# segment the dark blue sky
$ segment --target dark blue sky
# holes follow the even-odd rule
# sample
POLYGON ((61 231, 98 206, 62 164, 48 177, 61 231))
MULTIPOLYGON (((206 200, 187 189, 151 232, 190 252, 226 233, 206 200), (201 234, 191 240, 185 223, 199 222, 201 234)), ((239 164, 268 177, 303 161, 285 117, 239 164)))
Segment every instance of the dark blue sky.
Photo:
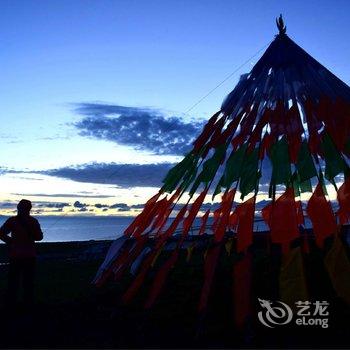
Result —
MULTIPOLYGON (((33 117, 45 119, 53 112, 49 106, 71 102, 103 101, 134 106, 150 106, 178 112, 184 111, 234 69, 272 39, 276 31, 274 20, 279 13, 284 14, 290 36, 298 43, 348 83, 350 74, 350 42, 348 38, 350 1, 259 1, 255 0, 193 1, 149 1, 63 0, 36 1, 1 0, 0 5, 0 20, 2 85, 6 116, 18 116, 14 107, 20 100, 33 117)), ((237 81, 238 74, 193 111, 195 116, 213 112, 237 81)), ((242 72, 250 69, 249 63, 242 72)))

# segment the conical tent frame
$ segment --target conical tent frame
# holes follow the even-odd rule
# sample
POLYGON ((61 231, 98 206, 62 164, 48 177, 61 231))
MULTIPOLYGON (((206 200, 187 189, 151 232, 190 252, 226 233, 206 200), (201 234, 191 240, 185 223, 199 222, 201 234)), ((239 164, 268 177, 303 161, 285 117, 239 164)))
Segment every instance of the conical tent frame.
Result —
MULTIPOLYGON (((235 230, 237 240, 236 251, 246 253, 253 240, 254 218, 261 215, 269 228, 271 242, 280 245, 284 253, 289 251, 292 242, 300 237, 300 226, 305 224, 305 217, 311 222, 317 245, 322 246, 326 238, 337 233, 337 225, 349 223, 350 216, 350 181, 348 177, 350 149, 350 88, 296 44, 286 35, 286 29, 281 18, 276 22, 280 31, 248 75, 243 75, 235 88, 225 99, 220 110, 211 117, 193 144, 193 148, 165 177, 162 188, 145 205, 144 209, 124 232, 126 237, 134 238, 133 243, 126 251, 114 258, 97 282, 101 283, 113 274, 117 278, 128 269, 144 248, 148 237, 154 238, 154 245, 142 263, 140 270, 124 296, 124 302, 131 300, 165 245, 174 234, 180 232, 180 236, 170 257, 156 274, 157 284, 151 291, 148 306, 152 305, 170 269, 176 262, 180 250, 197 218, 202 218, 198 232, 200 236, 210 228, 215 246, 220 246, 228 230, 235 230), (263 199, 269 199, 268 204, 260 211, 256 211, 256 205, 263 199), (337 201, 331 200, 327 191, 337 191, 337 201), (337 203, 338 209, 334 212, 332 203, 337 203), (219 197, 220 207, 213 204, 219 197), (208 210, 208 203, 213 203, 208 210)), ((214 263, 219 250, 209 251, 207 258, 214 263)))

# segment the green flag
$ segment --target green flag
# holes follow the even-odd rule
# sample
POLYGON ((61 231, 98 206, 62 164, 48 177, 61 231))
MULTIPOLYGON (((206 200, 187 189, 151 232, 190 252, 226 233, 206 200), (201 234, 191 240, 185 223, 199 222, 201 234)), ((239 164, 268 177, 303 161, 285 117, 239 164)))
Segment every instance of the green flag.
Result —
POLYGON ((199 155, 195 155, 191 152, 185 156, 183 160, 173 167, 167 174, 163 181, 164 184, 162 188, 166 192, 170 193, 174 190, 181 180, 185 175, 189 176, 188 173, 192 173, 196 170, 197 162, 198 164, 199 155))
POLYGON ((257 182, 260 177, 260 173, 258 168, 259 154, 259 149, 257 148, 245 156, 242 166, 240 174, 240 180, 239 189, 241 193, 241 199, 251 192, 256 189, 257 182))
POLYGON ((227 160, 225 169, 223 174, 214 192, 214 196, 221 192, 221 187, 228 188, 232 185, 232 183, 238 180, 240 175, 241 170, 244 158, 247 148, 247 144, 243 144, 239 149, 233 151, 227 160))
POLYGON ((271 147, 269 156, 272 164, 272 173, 271 182, 273 185, 280 184, 288 184, 291 179, 291 174, 290 163, 289 158, 288 145, 286 137, 282 137, 279 141, 275 142, 271 147))
POLYGON ((214 152, 213 156, 204 162, 202 171, 201 172, 198 176, 193 185, 190 191, 190 195, 192 195, 197 189, 201 182, 202 183, 208 184, 214 177, 223 159, 224 159, 226 150, 228 146, 228 143, 224 144, 222 144, 217 147, 214 152))
POLYGON ((240 148, 235 151, 233 151, 227 161, 226 166, 224 173, 222 177, 223 181, 222 182, 223 187, 224 187, 228 188, 233 182, 238 180, 240 175, 240 174, 247 148, 247 144, 243 144, 240 148))
POLYGON ((310 179, 309 179, 302 181, 301 180, 299 175, 298 172, 294 172, 292 176, 292 184, 294 189, 294 193, 296 197, 305 192, 312 192, 312 187, 310 179))
POLYGON ((325 132, 322 139, 322 149, 324 153, 325 161, 326 165, 325 170, 325 176, 330 182, 334 183, 334 177, 346 170, 346 165, 340 153, 336 148, 332 140, 329 135, 325 132))
POLYGON ((298 158, 296 165, 299 177, 299 182, 304 182, 304 181, 312 178, 313 177, 317 176, 317 172, 310 152, 306 140, 302 142, 302 143, 299 151, 298 158))

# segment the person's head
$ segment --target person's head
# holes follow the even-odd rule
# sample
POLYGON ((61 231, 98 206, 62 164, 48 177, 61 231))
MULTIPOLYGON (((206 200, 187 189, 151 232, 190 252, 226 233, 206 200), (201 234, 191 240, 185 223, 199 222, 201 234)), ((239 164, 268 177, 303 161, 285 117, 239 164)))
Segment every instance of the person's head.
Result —
POLYGON ((17 208, 18 215, 23 216, 28 216, 32 207, 32 205, 31 201, 24 199, 23 199, 18 203, 17 208))

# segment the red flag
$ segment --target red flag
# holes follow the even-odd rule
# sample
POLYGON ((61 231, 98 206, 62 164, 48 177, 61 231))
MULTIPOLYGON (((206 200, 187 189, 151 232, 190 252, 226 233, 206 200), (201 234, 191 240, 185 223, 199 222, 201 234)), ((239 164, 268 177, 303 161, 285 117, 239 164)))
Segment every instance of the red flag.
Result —
POLYGON ((168 228, 163 234, 159 235, 159 239, 160 238, 156 245, 156 249, 157 248, 161 247, 166 240, 173 235, 179 224, 182 220, 187 210, 187 203, 179 212, 171 224, 168 228))
POLYGON ((237 214, 235 210, 232 214, 231 212, 229 219, 229 223, 228 224, 230 228, 235 229, 235 227, 236 227, 238 223, 238 219, 239 219, 237 214))
POLYGON ((216 142, 211 145, 214 148, 218 147, 219 145, 224 144, 231 135, 233 135, 240 121, 240 120, 239 116, 231 121, 227 127, 215 141, 216 142))
POLYGON ((268 133, 264 133, 266 134, 264 135, 260 146, 259 155, 259 159, 263 159, 265 154, 268 154, 270 151, 271 146, 274 142, 274 139, 272 135, 268 133))
POLYGON ((160 226, 162 223, 165 215, 170 204, 169 203, 167 199, 167 197, 166 197, 159 201, 158 212, 155 217, 151 230, 152 231, 156 228, 160 227, 160 226))
POLYGON ((266 224, 270 226, 270 220, 272 208, 272 202, 268 204, 262 209, 261 213, 264 220, 266 224))
POLYGON ((301 248, 303 253, 307 254, 310 253, 310 249, 308 239, 308 237, 306 233, 305 232, 302 236, 302 243, 301 248))
POLYGON ((339 205, 339 209, 337 213, 338 217, 339 217, 339 221, 341 225, 348 223, 350 218, 350 178, 348 177, 338 190, 337 195, 337 197, 339 205))
POLYGON ((288 135, 287 137, 289 148, 289 155, 291 163, 292 163, 296 164, 297 162, 299 152, 302 142, 302 140, 300 134, 295 133, 295 134, 288 135))
POLYGON ((214 131, 214 125, 217 120, 217 117, 220 115, 221 111, 215 113, 209 120, 207 124, 205 125, 201 134, 200 135, 193 144, 194 146, 193 150, 195 151, 199 151, 204 145, 207 141, 214 131))
POLYGON ((286 127, 286 131, 289 148, 289 154, 291 162, 295 164, 297 161, 298 156, 300 147, 302 142, 301 137, 304 131, 299 112, 298 106, 294 103, 293 106, 288 110, 287 115, 286 122, 287 120, 286 127))
POLYGON ((207 252, 205 259, 204 272, 204 283, 202 289, 199 303, 198 307, 200 312, 204 311, 206 308, 209 296, 212 283, 214 276, 217 263, 221 248, 221 244, 218 244, 213 247, 210 247, 207 252))
POLYGON ((159 201, 163 203, 159 205, 158 214, 152 226, 152 230, 157 228, 160 230, 164 225, 171 212, 172 211, 171 206, 176 199, 177 199, 181 192, 181 188, 177 189, 175 193, 167 200, 166 197, 163 200, 159 201))
POLYGON ((252 310, 251 299, 251 286, 252 256, 248 253, 240 260, 234 264, 233 271, 233 289, 234 311, 234 315, 235 323, 238 328, 243 328, 246 321, 252 310))
POLYGON ((291 241, 299 236, 298 220, 293 188, 287 188, 284 194, 279 197, 276 201, 272 203, 272 208, 269 223, 270 228, 271 232, 271 241, 274 243, 278 243, 282 245, 282 249, 286 252, 289 248, 289 244, 291 241))
POLYGON ((124 304, 128 304, 132 299, 135 295, 141 286, 147 274, 148 270, 152 263, 155 256, 156 256, 157 252, 158 251, 154 251, 153 253, 148 255, 143 263, 140 271, 136 277, 126 291, 122 297, 122 300, 124 304))
POLYGON ((348 139, 349 134, 347 129, 349 116, 349 105, 340 99, 338 99, 334 102, 328 96, 323 96, 320 101, 317 107, 316 111, 318 118, 324 122, 326 131, 329 134, 336 146, 339 151, 343 151, 345 144, 348 139), (333 117, 336 115, 336 118, 333 117))
POLYGON ((223 195, 221 207, 221 213, 219 221, 214 232, 214 238, 216 242, 220 242, 223 238, 224 237, 229 220, 231 208, 235 193, 236 189, 233 189, 223 195))
POLYGON ((301 201, 296 201, 297 218, 297 221, 299 225, 304 225, 304 217, 303 212, 302 205, 301 201))
POLYGON ((129 254, 132 247, 133 246, 127 245, 128 241, 125 241, 120 249, 120 252, 115 259, 111 263, 109 267, 103 272, 101 277, 94 281, 97 287, 102 287, 100 286, 104 285, 114 272, 116 268, 120 267, 126 260, 129 254))
POLYGON ((183 228, 183 236, 186 236, 189 231, 198 212, 203 202, 208 190, 208 188, 202 192, 192 204, 187 217, 184 219, 183 228))
POLYGON ((332 209, 330 204, 325 197, 321 184, 318 184, 308 203, 307 208, 307 213, 311 221, 313 226, 313 230, 316 238, 316 242, 319 246, 323 247, 323 242, 325 238, 335 233, 337 229, 336 222, 332 209))
POLYGON ((178 249, 176 249, 172 254, 170 257, 158 271, 155 277, 149 294, 145 304, 145 308, 149 308, 153 306, 154 303, 161 291, 167 276, 169 272, 175 264, 178 257, 178 249))
POLYGON ((142 268, 125 293, 122 299, 124 303, 128 303, 132 299, 139 289, 143 282, 146 276, 148 271, 157 255, 159 254, 159 250, 163 248, 162 247, 164 243, 174 232, 183 218, 184 215, 187 209, 187 205, 185 205, 180 211, 172 223, 169 227, 165 232, 165 233, 161 235, 155 246, 154 250, 150 253, 142 264, 142 268))
MULTIPOLYGON (((154 282, 148 299, 145 306, 147 308, 151 307, 159 294, 170 270, 176 262, 178 255, 178 249, 176 249, 172 255, 158 272, 154 282)), ((202 204, 207 193, 208 189, 207 189, 201 193, 194 202, 190 208, 188 216, 184 219, 182 237, 178 243, 178 247, 179 247, 187 235, 200 208, 202 204)))
POLYGON ((223 117, 216 122, 214 132, 211 137, 209 144, 209 147, 215 147, 215 146, 218 142, 220 139, 222 132, 222 130, 225 124, 227 118, 228 117, 224 115, 223 117))
POLYGON ((214 232, 216 229, 219 222, 220 217, 221 213, 221 207, 220 207, 216 209, 213 214, 213 220, 214 218, 212 225, 212 231, 214 232))
MULTIPOLYGON (((270 113, 270 109, 266 108, 254 129, 251 133, 248 140, 249 145, 246 153, 250 153, 254 149, 257 142, 260 142, 261 138, 262 131, 269 119, 270 113)), ((264 158, 260 156, 262 151, 262 153, 264 152, 263 145, 264 140, 263 140, 259 154, 260 159, 264 158)))
POLYGON ((206 224, 210 213, 210 209, 209 208, 203 216, 202 215, 201 222, 201 226, 199 231, 199 235, 205 234, 204 233, 206 228, 206 224))
POLYGON ((309 132, 309 139, 308 143, 311 154, 315 154, 319 153, 320 149, 320 137, 318 133, 318 129, 319 131, 323 126, 322 122, 318 119, 315 111, 315 107, 311 100, 307 99, 304 104, 304 110, 309 132))
POLYGON ((244 117, 241 121, 240 124, 241 129, 239 135, 240 138, 242 139, 246 139, 247 137, 248 136, 252 134, 252 130, 254 125, 256 122, 256 120, 258 109, 255 104, 252 110, 249 111, 244 117))
POLYGON ((237 240, 237 251, 240 252, 244 251, 251 245, 253 238, 253 229, 255 206, 255 201, 256 197, 254 196, 241 204, 237 207, 236 212, 238 216, 237 240))
POLYGON ((126 256, 121 260, 120 260, 118 266, 116 263, 113 267, 114 277, 115 280, 117 280, 122 277, 122 276, 125 271, 131 264, 139 255, 142 251, 147 241, 147 236, 141 236, 136 242, 135 246, 132 246, 132 247, 128 252, 126 256))
POLYGON ((278 100, 276 104, 275 110, 271 110, 269 122, 271 135, 276 139, 280 136, 286 133, 286 129, 287 111, 285 110, 284 103, 282 100, 278 100))
POLYGON ((143 210, 134 220, 128 227, 124 232, 124 235, 130 236, 132 235, 139 236, 150 223, 150 222, 153 218, 153 215, 158 202, 156 202, 162 193, 162 191, 159 191, 159 192, 148 200, 145 205, 143 210))

